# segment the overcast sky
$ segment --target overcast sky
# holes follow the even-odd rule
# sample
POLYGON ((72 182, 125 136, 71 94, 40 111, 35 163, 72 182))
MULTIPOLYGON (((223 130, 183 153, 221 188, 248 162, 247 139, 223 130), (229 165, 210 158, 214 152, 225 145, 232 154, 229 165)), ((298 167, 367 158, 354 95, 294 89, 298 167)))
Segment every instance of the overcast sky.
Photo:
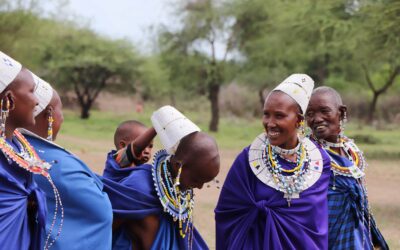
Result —
POLYGON ((150 25, 156 26, 162 23, 170 24, 171 20, 168 17, 170 10, 168 6, 169 0, 69 0, 70 4, 68 10, 82 17, 83 21, 87 21, 92 29, 101 33, 108 35, 113 38, 126 38, 140 45, 145 45, 150 42, 151 42, 154 37, 149 30, 150 25))

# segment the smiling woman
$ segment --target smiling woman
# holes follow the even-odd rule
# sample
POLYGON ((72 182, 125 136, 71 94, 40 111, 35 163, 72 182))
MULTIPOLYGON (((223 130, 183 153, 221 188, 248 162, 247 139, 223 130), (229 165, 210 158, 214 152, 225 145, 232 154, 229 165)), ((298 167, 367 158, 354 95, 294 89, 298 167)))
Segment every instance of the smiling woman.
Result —
POLYGON ((372 249, 376 247, 380 249, 388 249, 386 242, 377 227, 369 207, 364 171, 366 166, 365 160, 361 151, 352 140, 344 136, 344 124, 347 119, 347 107, 343 105, 341 97, 334 89, 327 87, 319 87, 313 92, 306 115, 308 125, 312 128, 313 136, 327 151, 331 160, 331 172, 328 195, 329 221, 329 249, 372 249))
POLYGON ((217 206, 215 210, 217 235, 216 234, 217 249, 326 249, 328 244, 327 230, 328 226, 327 207, 327 189, 329 177, 329 156, 317 145, 308 139, 298 135, 298 130, 302 131, 304 124, 304 115, 314 84, 313 80, 305 74, 293 74, 286 79, 273 90, 267 98, 264 105, 263 125, 265 129, 265 133, 260 134, 249 147, 245 148, 236 159, 231 168, 223 186, 217 206))

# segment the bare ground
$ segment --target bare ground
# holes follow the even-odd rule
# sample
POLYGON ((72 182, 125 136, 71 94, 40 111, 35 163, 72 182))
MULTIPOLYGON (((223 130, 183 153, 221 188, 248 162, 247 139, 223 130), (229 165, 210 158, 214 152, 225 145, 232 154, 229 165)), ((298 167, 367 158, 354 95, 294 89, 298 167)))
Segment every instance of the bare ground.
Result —
MULTIPOLYGON (((384 161, 370 160, 367 172, 367 184, 370 204, 378 225, 389 244, 392 249, 400 249, 400 217, 400 191, 398 190, 400 181, 400 167, 397 161, 384 161)), ((201 190, 196 190, 195 221, 195 225, 206 240, 211 248, 214 248, 215 240, 214 210, 220 191, 216 185, 211 185, 208 189, 206 184, 201 190)), ((89 141, 78 138, 60 135, 59 142, 69 148, 75 148, 74 152, 91 167, 92 170, 101 174, 103 169, 107 151, 112 148, 112 142, 99 140, 93 141, 89 141)), ((236 156, 241 150, 222 150, 220 151, 221 157, 221 171, 217 178, 222 186, 222 184, 229 169, 236 156)))

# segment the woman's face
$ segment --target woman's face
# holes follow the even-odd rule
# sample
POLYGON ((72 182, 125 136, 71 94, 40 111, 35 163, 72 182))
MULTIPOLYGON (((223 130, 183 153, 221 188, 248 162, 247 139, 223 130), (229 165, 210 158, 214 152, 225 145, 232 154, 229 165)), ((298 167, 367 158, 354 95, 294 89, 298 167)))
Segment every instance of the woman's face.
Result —
POLYGON ((297 104, 291 97, 284 93, 279 91, 273 91, 267 98, 264 105, 263 116, 262 122, 266 132, 267 137, 271 145, 279 146, 283 148, 293 148, 297 143, 297 129, 300 117, 299 112, 299 108, 297 104))
POLYGON ((10 111, 9 115, 9 119, 15 127, 22 127, 31 126, 35 124, 35 120, 33 112, 35 108, 38 103, 38 98, 34 95, 34 91, 35 85, 34 80, 31 74, 27 69, 23 69, 20 74, 14 82, 10 86, 10 94, 6 94, 6 98, 11 98, 11 102, 13 106, 10 111))
POLYGON ((332 142, 336 142, 340 131, 340 119, 341 113, 338 106, 333 97, 333 96, 328 93, 316 93, 311 96, 308 108, 306 114, 306 119, 308 126, 312 129, 313 135, 317 137, 317 139, 323 139, 332 142))

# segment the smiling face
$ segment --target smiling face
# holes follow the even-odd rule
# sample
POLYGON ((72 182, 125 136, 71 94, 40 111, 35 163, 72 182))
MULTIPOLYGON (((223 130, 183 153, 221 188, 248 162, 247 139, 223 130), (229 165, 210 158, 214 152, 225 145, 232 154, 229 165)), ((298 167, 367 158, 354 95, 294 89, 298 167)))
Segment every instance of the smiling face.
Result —
POLYGON ((291 97, 284 93, 280 91, 273 91, 267 98, 264 105, 264 111, 263 118, 262 122, 266 132, 267 137, 270 143, 275 146, 279 146, 286 149, 294 148, 297 144, 298 137, 297 136, 297 128, 301 119, 300 109, 298 105, 291 97))
POLYGON ((337 142, 337 139, 340 132, 340 120, 346 110, 345 106, 341 105, 341 100, 334 93, 338 93, 326 90, 326 92, 324 87, 323 91, 316 89, 316 91, 312 94, 306 114, 306 120, 308 125, 312 130, 314 136, 318 139, 322 139, 331 142, 337 142))

